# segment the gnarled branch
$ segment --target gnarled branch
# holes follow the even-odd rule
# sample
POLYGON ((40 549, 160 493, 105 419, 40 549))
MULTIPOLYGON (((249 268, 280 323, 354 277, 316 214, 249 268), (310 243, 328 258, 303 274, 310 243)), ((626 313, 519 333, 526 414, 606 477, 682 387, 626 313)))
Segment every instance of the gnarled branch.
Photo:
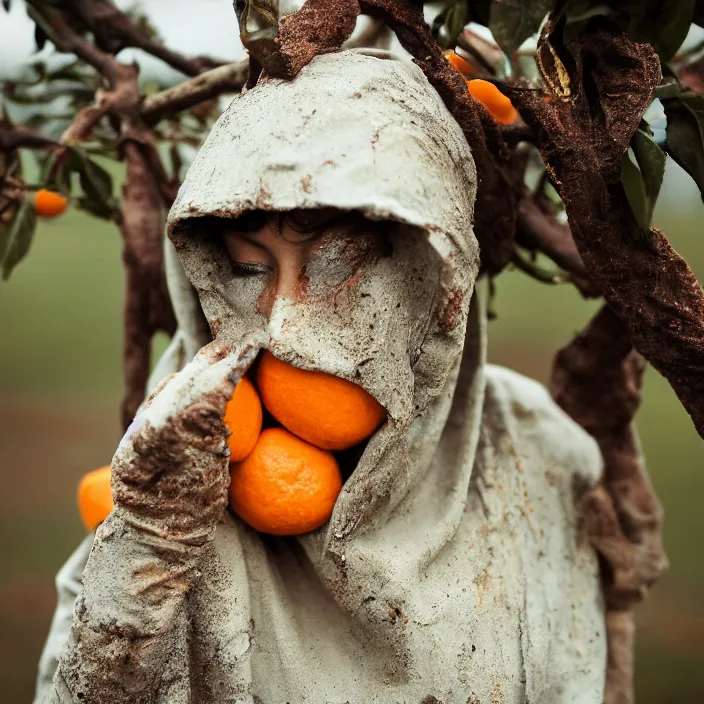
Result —
MULTIPOLYGON (((668 380, 704 438, 704 292, 684 260, 674 251, 661 231, 652 228, 646 233, 637 227, 620 181, 621 161, 660 78, 659 60, 650 46, 635 44, 612 22, 593 20, 577 39, 562 50, 570 53, 573 66, 570 76, 572 98, 568 101, 556 100, 546 103, 538 92, 506 87, 509 95, 538 137, 540 150, 567 211, 571 232, 590 277, 625 324, 637 350, 668 380)), ((542 39, 560 48, 560 38, 551 22, 547 22, 542 39)))
POLYGON ((249 68, 249 60, 243 60, 212 69, 168 89, 147 97, 142 104, 141 112, 142 118, 147 124, 152 125, 162 119, 167 118, 207 100, 214 98, 224 93, 239 91, 246 82, 249 68))

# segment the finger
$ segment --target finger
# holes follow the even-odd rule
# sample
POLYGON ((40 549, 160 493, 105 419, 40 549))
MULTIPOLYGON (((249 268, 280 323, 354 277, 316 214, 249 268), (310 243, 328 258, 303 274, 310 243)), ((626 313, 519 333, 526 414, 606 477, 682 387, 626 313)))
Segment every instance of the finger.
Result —
POLYGON ((244 375, 256 357, 261 348, 259 344, 251 343, 242 347, 221 343, 211 343, 200 351, 192 361, 168 383, 160 393, 154 397, 151 404, 142 415, 156 428, 161 427, 171 418, 207 397, 211 403, 220 400, 223 413, 227 402, 232 395, 235 385, 244 375))

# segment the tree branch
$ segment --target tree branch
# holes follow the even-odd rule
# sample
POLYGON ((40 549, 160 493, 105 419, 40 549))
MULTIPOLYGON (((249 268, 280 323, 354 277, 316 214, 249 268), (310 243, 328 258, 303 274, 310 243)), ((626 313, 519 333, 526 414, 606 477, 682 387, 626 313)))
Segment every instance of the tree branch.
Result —
POLYGON ((194 76, 204 71, 224 63, 207 57, 190 58, 170 49, 160 42, 149 37, 143 29, 136 26, 129 16, 111 3, 100 0, 71 0, 69 4, 75 15, 81 19, 94 34, 99 45, 106 47, 113 53, 127 47, 138 48, 160 59, 173 68, 189 76, 194 76))
POLYGON ((577 248, 568 225, 560 223, 553 217, 542 210, 530 191, 526 188, 518 204, 517 243, 530 249, 538 250, 550 258, 560 267, 571 275, 571 279, 582 295, 586 297, 595 297, 599 295, 599 291, 592 283, 577 248))
POLYGON ((628 627, 631 609, 645 597, 647 590, 667 569, 667 560, 662 547, 662 509, 649 480, 634 427, 633 420, 641 399, 641 386, 644 363, 642 357, 634 351, 627 330, 620 318, 606 305, 598 312, 585 331, 556 354, 552 370, 551 391, 557 403, 598 442, 604 462, 604 472, 600 483, 586 494, 583 509, 585 532, 603 561, 602 580, 606 600, 609 655, 605 701, 610 704, 629 704, 633 702, 632 660, 633 632, 628 627))
POLYGON ((46 149, 56 148, 61 145, 54 140, 44 136, 28 128, 22 127, 14 127, 11 129, 0 127, 0 151, 11 151, 18 148, 41 149, 46 149))
POLYGON ((95 68, 100 74, 104 76, 110 85, 114 85, 117 78, 117 61, 112 55, 100 49, 92 43, 86 40, 72 28, 63 12, 49 4, 35 0, 27 0, 27 8, 28 14, 45 33, 50 40, 60 52, 71 53, 95 68))
POLYGON ((141 112, 143 120, 148 124, 152 125, 163 119, 167 118, 207 100, 217 97, 224 93, 234 92, 240 90, 246 82, 248 71, 248 60, 243 60, 212 69, 168 89, 147 97, 143 102, 141 112))
POLYGON ((540 151, 567 210, 571 231, 589 276, 624 323, 637 350, 667 379, 704 438, 704 292, 684 260, 672 248, 663 234, 653 227, 647 233, 637 228, 620 180, 622 158, 660 79, 660 63, 650 45, 633 44, 617 26, 597 17, 570 46, 564 47, 551 21, 545 25, 542 43, 548 37, 553 50, 571 53, 573 68, 570 74, 571 100, 545 102, 539 92, 506 87, 506 92, 538 136, 540 151))

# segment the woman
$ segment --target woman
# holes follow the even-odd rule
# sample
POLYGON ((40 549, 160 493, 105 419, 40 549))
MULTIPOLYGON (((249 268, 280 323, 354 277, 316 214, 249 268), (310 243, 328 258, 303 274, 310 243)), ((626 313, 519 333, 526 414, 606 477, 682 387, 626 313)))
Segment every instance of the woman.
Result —
POLYGON ((38 700, 66 702, 292 702, 595 703, 603 701, 607 640, 596 556, 578 531, 579 497, 600 478, 600 455, 594 442, 553 404, 544 388, 511 372, 485 364, 485 317, 479 293, 474 291, 479 255, 472 228, 476 175, 468 143, 417 66, 386 53, 361 50, 318 56, 291 82, 267 79, 237 99, 219 121, 191 168, 169 217, 169 234, 199 301, 172 270, 171 289, 181 328, 154 377, 184 369, 162 381, 127 433, 112 462, 116 508, 66 568, 61 582, 76 581, 88 557, 69 632, 66 608, 57 615, 43 661, 38 700), (340 376, 361 386, 384 406, 388 419, 369 441, 335 504, 330 522, 315 532, 290 538, 263 537, 226 510, 227 468, 222 413, 233 386, 262 346, 287 363, 340 376))

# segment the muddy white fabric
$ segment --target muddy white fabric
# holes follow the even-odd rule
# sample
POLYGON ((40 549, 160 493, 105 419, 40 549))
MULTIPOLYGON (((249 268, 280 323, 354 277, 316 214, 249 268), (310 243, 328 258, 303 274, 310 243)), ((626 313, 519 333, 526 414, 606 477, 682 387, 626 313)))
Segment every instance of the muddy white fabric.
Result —
MULTIPOLYGON (((606 665, 606 632, 596 556, 579 532, 578 499, 600 476, 601 463, 597 445, 555 405, 541 386, 509 371, 485 364, 485 314, 474 285, 479 260, 471 223, 477 178, 469 149, 460 130, 417 66, 386 53, 356 50, 318 57, 293 81, 266 80, 237 99, 219 121, 191 167, 169 217, 170 234, 203 310, 189 306, 192 295, 175 266, 171 277, 181 331, 159 373, 170 372, 205 341, 198 320, 205 314, 214 338, 241 343, 264 334, 274 355, 304 368, 322 370, 361 384, 387 408, 389 420, 371 439, 336 503, 330 523, 312 534, 290 538, 262 537, 228 512, 195 567, 199 576, 159 630, 161 670, 142 674, 151 689, 144 701, 171 704, 184 702, 496 704, 602 703, 606 665), (251 209, 280 210, 322 207, 361 211, 371 220, 386 221, 394 254, 362 263, 350 281, 334 266, 348 256, 331 247, 307 266, 307 292, 296 299, 278 298, 269 316, 256 311, 260 283, 233 277, 222 243, 208 235, 205 216, 235 217, 251 209)), ((78 702, 73 646, 81 634, 74 632, 61 655, 53 686, 48 684, 56 656, 44 656, 37 701, 78 702)), ((54 633, 47 647, 55 654, 64 634, 54 633)), ((99 569, 99 555, 89 561, 87 570, 99 569)), ((114 598, 129 600, 128 589, 114 598)))

